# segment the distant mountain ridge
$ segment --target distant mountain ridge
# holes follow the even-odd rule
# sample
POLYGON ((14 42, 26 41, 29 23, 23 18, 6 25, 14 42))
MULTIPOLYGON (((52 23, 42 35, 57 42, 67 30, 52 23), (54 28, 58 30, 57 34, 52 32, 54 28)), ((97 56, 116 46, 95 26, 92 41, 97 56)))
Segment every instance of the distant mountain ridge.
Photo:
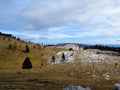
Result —
POLYGON ((73 43, 60 43, 53 46, 64 46, 68 44, 76 44, 83 47, 87 47, 97 45, 107 46, 112 47, 120 47, 120 44, 92 44, 94 45, 89 44, 85 44, 73 43))

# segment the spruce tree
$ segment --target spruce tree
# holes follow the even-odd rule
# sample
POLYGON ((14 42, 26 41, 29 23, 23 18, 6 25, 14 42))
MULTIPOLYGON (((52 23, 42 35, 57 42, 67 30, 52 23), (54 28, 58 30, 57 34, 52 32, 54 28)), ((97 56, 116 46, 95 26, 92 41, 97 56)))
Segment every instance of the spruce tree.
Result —
POLYGON ((32 64, 28 56, 23 63, 22 68, 25 69, 31 69, 32 68, 32 64))
POLYGON ((62 61, 65 61, 65 54, 63 52, 61 59, 62 57, 62 61))

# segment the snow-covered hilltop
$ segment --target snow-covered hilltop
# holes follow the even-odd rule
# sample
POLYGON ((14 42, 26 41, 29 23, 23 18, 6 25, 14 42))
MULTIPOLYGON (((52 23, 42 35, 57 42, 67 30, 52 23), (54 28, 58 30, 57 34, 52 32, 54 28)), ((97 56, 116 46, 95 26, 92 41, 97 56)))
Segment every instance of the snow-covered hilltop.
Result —
POLYGON ((81 47, 77 44, 68 44, 62 47, 69 50, 83 50, 83 47, 81 47))

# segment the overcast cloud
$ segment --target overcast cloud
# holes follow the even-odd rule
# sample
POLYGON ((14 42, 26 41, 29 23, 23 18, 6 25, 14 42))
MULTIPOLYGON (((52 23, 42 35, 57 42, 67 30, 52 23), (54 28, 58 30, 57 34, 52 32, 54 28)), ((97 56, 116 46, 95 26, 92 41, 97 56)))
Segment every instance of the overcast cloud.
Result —
POLYGON ((25 39, 29 39, 36 42, 42 42, 42 41, 46 43, 57 43, 64 42, 74 42, 83 43, 87 41, 88 42, 94 43, 97 41, 93 41, 96 39, 100 43, 107 43, 102 41, 107 41, 111 43, 119 43, 120 35, 120 4, 120 0, 0 0, 0 31, 3 32, 7 33, 11 33, 14 35, 19 36, 25 39))

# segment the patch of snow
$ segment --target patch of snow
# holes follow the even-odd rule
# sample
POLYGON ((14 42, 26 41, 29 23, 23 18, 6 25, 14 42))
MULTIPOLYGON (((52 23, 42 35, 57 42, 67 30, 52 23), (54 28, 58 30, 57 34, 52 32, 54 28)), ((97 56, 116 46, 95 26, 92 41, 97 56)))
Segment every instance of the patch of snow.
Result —
POLYGON ((70 76, 73 77, 74 75, 74 73, 70 73, 70 76))
POLYGON ((116 83, 115 86, 116 86, 116 90, 120 90, 120 83, 116 83))
POLYGON ((96 79, 96 75, 91 76, 94 78, 92 79, 96 79))
POLYGON ((55 63, 57 64, 61 62, 62 58, 61 59, 63 52, 65 56, 65 62, 74 62, 74 61, 76 58, 76 56, 78 61, 81 60, 83 62, 100 62, 105 60, 106 58, 106 56, 102 54, 96 54, 95 52, 87 51, 78 52, 76 51, 62 51, 58 52, 55 56, 57 57, 55 63))
POLYGON ((110 80, 110 76, 108 75, 106 75, 105 79, 108 80, 110 80))
POLYGON ((109 75, 105 73, 105 74, 102 75, 104 76, 106 80, 110 80, 110 76, 109 75))
POLYGON ((66 90, 92 90, 88 87, 85 87, 85 88, 81 86, 69 86, 63 89, 66 90))
MULTIPOLYGON (((74 50, 70 51, 61 51, 55 54, 55 62, 53 63, 58 64, 64 61, 62 61, 62 56, 64 52, 65 58, 64 62, 72 62, 77 61, 80 62, 78 61, 83 62, 91 62, 89 63, 98 62, 104 62, 112 64, 112 63, 116 62, 116 60, 120 59, 120 57, 107 55, 105 54, 97 54, 96 51, 92 50, 85 50, 81 51, 79 50, 75 51, 74 50)), ((51 60, 51 56, 48 57, 46 56, 49 62, 53 61, 51 60)))
POLYGON ((55 59, 55 64, 58 64, 62 62, 60 61, 62 60, 58 59, 56 61, 55 59))
POLYGON ((64 52, 65 57, 65 62, 73 62, 74 58, 74 51, 63 51, 59 52, 56 54, 57 60, 56 59, 57 63, 60 63, 62 59, 63 58, 61 58, 64 52))
POLYGON ((82 62, 100 62, 105 60, 106 58, 106 56, 102 54, 96 54, 95 52, 85 51, 84 52, 80 54, 80 58, 82 59, 82 62))

